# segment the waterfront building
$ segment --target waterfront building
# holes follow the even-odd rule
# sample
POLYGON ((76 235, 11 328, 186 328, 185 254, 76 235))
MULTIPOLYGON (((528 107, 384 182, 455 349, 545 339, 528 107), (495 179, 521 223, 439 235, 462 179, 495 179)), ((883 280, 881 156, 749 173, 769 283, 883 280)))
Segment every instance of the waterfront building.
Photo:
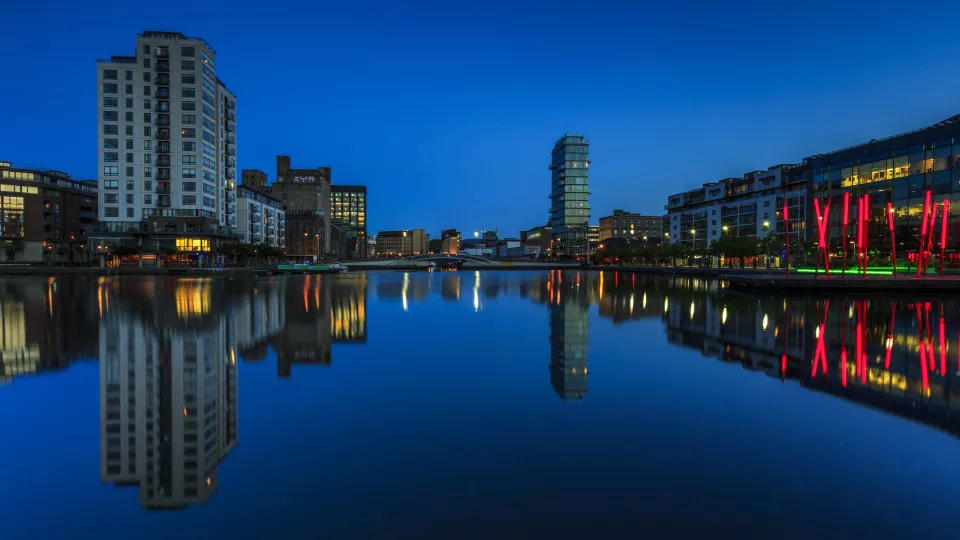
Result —
POLYGON ((428 253, 429 237, 425 229, 414 229, 412 230, 383 231, 377 232, 376 245, 376 251, 378 256, 384 257, 397 256, 404 257, 428 253))
MULTIPOLYGON (((948 204, 948 218, 946 236, 946 254, 949 262, 960 260, 957 250, 960 221, 960 114, 944 121, 906 133, 874 140, 848 148, 811 156, 803 160, 803 178, 810 182, 813 196, 820 199, 821 208, 830 199, 831 205, 827 235, 831 253, 835 256, 842 252, 842 209, 844 193, 850 193, 849 220, 847 239, 849 243, 856 237, 857 219, 856 203, 862 195, 869 195, 869 216, 866 222, 867 249, 883 258, 891 255, 891 241, 888 223, 888 203, 893 210, 895 234, 900 261, 914 258, 918 249, 922 215, 926 193, 930 191, 932 204, 948 204)), ((942 212, 938 210, 935 226, 936 246, 940 244, 942 212)), ((813 224, 813 209, 808 209, 808 221, 813 224)), ((851 253, 854 246, 850 244, 847 251, 851 253)))
POLYGON ((123 244, 159 251, 167 247, 175 247, 184 252, 210 252, 221 240, 236 241, 236 97, 217 75, 216 51, 203 39, 172 32, 144 31, 137 36, 135 53, 130 56, 114 56, 97 62, 97 155, 100 229, 96 235, 99 244, 105 246, 123 244))
POLYGON ((271 194, 285 204, 287 225, 286 232, 286 244, 288 255, 307 260, 316 260, 331 251, 330 193, 331 171, 330 167, 318 167, 311 169, 292 169, 289 156, 277 156, 277 166, 276 181, 271 187, 271 194))
POLYGON ((612 215, 600 218, 599 233, 600 241, 605 241, 611 238, 619 237, 633 241, 640 240, 647 242, 654 242, 659 245, 662 234, 662 216, 647 216, 618 209, 613 211, 612 215))
POLYGON ((589 244, 591 251, 601 240, 601 234, 599 225, 588 225, 586 238, 589 244))
POLYGON ((341 228, 346 233, 346 242, 345 251, 347 256, 351 258, 365 258, 367 232, 366 223, 366 213, 367 191, 366 186, 348 185, 331 185, 330 215, 333 220, 338 220, 342 223, 341 228))
POLYGON ((254 169, 241 169, 241 180, 242 184, 268 193, 270 190, 267 173, 254 169))
POLYGON ((285 248, 285 211, 280 200, 258 188, 242 184, 237 188, 238 210, 238 231, 241 242, 251 244, 265 244, 272 247, 285 248))
POLYGON ((441 253, 447 254, 456 255, 460 249, 461 233, 455 229, 447 229, 441 231, 441 253))
POLYGON ((0 245, 2 260, 13 261, 84 261, 89 259, 88 235, 97 228, 97 181, 78 181, 59 171, 15 167, 9 162, 0 160, 0 245))
POLYGON ((705 184, 700 188, 669 196, 667 204, 669 227, 663 234, 671 244, 681 244, 705 248, 724 235, 745 236, 762 238, 770 234, 783 235, 784 227, 782 216, 783 198, 787 197, 791 242, 798 243, 806 237, 806 211, 808 183, 802 173, 804 167, 796 165, 776 165, 766 170, 749 172, 739 178, 729 178, 705 184))
POLYGON ((579 256, 587 253, 587 223, 590 216, 588 175, 589 159, 589 144, 583 135, 572 135, 568 134, 557 140, 553 149, 550 167, 551 171, 551 204, 549 224, 553 238, 552 254, 559 256, 579 256))

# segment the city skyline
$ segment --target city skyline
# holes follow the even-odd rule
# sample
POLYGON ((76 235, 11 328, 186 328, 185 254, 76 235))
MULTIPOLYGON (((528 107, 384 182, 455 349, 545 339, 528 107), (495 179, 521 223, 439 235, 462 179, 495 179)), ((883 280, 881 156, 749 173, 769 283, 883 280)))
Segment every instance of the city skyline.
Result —
MULTIPOLYGON (((432 232, 453 226, 465 231, 493 221, 501 230, 518 231, 542 224, 550 141, 567 132, 583 133, 592 143, 592 214, 602 216, 619 207, 643 214, 659 213, 668 194, 709 182, 928 125, 955 114, 957 108, 948 90, 958 76, 948 72, 920 94, 906 84, 936 66, 940 51, 948 57, 957 46, 934 31, 898 46, 888 42, 865 44, 849 35, 828 40, 813 11, 794 12, 781 6, 750 10, 701 6, 689 17, 683 8, 660 6, 642 15, 655 30, 640 38, 630 25, 634 7, 593 12, 578 23, 587 39, 572 56, 588 68, 590 82, 576 101, 549 94, 549 70, 537 63, 547 48, 547 26, 535 21, 561 16, 563 9, 512 8, 509 23, 495 10, 467 14, 416 6, 404 13, 360 14, 340 6, 321 13, 314 6, 301 5, 265 14, 238 8, 231 23, 183 21, 175 9, 159 14, 133 7, 78 43, 8 50, 8 69, 26 80, 52 70, 71 80, 88 80, 93 59, 112 53, 125 53, 137 32, 152 28, 201 36, 217 49, 218 61, 242 107, 245 127, 238 137, 238 168, 269 170, 274 155, 288 153, 307 163, 325 163, 337 170, 338 182, 371 189, 369 230, 401 229, 414 220, 432 232), (320 19, 331 32, 332 55, 300 55, 306 29, 320 19), (473 204, 471 193, 479 184, 511 194, 490 204, 473 204), (301 87, 270 82, 288 71, 315 71, 301 87), (740 37, 761 28, 780 33, 762 47, 740 37), (476 159, 480 141, 498 140, 497 160, 476 159), (416 25, 420 38, 382 27, 395 18, 416 25), (823 85, 828 80, 867 80, 890 73, 883 85, 823 85), (478 52, 475 42, 493 31, 501 40, 478 52), (875 114, 891 102, 901 104, 889 113, 875 114), (277 118, 297 118, 292 128, 277 118), (291 11, 299 21, 289 27, 291 11), (855 66, 842 59, 856 57, 855 66)), ((75 92, 53 96, 54 86, 22 84, 0 89, 0 99, 21 105, 11 109, 0 143, 12 163, 64 170, 77 178, 97 178, 93 85, 79 84, 75 92), (42 145, 54 115, 84 141, 52 155, 42 145), (50 121, 35 117, 38 109, 50 115, 50 121)), ((63 35, 94 17, 70 5, 52 14, 34 5, 11 8, 11 42, 27 43, 27 33, 40 26, 63 35)), ((847 6, 830 6, 833 18, 855 17, 865 27, 889 19, 893 3, 879 3, 866 14, 847 6)))

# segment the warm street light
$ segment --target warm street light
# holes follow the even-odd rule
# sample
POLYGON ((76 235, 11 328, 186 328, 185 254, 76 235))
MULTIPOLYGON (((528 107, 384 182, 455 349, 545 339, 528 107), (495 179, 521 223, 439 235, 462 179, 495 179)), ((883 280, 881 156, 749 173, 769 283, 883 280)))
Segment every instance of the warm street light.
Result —
POLYGON ((769 221, 764 221, 763 223, 763 227, 765 228, 769 228, 770 224, 769 221))
POLYGON ((692 236, 695 236, 696 232, 696 230, 695 229, 691 229, 690 232, 692 236))
POLYGON ((725 225, 723 227, 722 225, 722 229, 725 233, 726 232, 729 230, 729 227, 725 225))

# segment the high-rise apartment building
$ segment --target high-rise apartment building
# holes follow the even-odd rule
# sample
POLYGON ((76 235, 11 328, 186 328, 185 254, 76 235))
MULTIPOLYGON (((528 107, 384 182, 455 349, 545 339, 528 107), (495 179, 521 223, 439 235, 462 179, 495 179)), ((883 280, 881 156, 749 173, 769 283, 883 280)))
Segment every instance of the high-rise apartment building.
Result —
POLYGON ((330 215, 332 220, 339 220, 346 234, 346 251, 349 257, 364 257, 366 244, 366 208, 367 190, 366 186, 346 185, 331 185, 330 192, 330 215))
POLYGON ((587 223, 590 216, 588 175, 589 159, 589 144, 583 135, 573 135, 567 134, 556 142, 552 152, 551 168, 551 205, 549 223, 553 237, 552 255, 561 256, 578 256, 587 253, 587 223))
POLYGON ((215 51, 205 40, 173 32, 144 31, 137 36, 135 55, 115 56, 97 62, 97 89, 99 210, 100 230, 97 234, 100 245, 136 244, 147 238, 153 241, 143 244, 145 250, 175 246, 185 252, 209 252, 222 239, 236 240, 236 97, 217 76, 215 51))

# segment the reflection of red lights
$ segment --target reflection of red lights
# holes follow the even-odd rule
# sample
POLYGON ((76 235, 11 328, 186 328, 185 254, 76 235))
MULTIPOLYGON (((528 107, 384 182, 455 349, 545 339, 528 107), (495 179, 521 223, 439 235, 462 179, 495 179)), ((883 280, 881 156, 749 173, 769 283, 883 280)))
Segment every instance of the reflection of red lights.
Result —
POLYGON ((826 300, 824 306, 824 311, 822 317, 822 322, 819 328, 819 333, 818 340, 815 352, 814 362, 812 370, 812 376, 816 377, 820 363, 822 362, 824 375, 826 376, 828 371, 825 347, 825 332, 829 308, 829 300, 826 300))
POLYGON ((927 364, 925 338, 923 332, 923 318, 920 304, 916 303, 916 311, 919 341, 920 355, 921 371, 922 387, 924 391, 929 390, 929 379, 927 369, 927 364))
POLYGON ((814 198, 815 211, 817 220, 819 239, 819 246, 818 251, 822 251, 822 255, 824 260, 824 270, 826 275, 829 275, 829 250, 826 241, 826 233, 829 217, 830 201, 828 197, 823 214, 821 212, 819 199, 814 198))
POLYGON ((888 333, 888 339, 885 345, 886 349, 885 362, 885 369, 890 370, 891 357, 894 333, 894 327, 896 312, 896 302, 893 302, 891 312, 891 318, 888 333))

